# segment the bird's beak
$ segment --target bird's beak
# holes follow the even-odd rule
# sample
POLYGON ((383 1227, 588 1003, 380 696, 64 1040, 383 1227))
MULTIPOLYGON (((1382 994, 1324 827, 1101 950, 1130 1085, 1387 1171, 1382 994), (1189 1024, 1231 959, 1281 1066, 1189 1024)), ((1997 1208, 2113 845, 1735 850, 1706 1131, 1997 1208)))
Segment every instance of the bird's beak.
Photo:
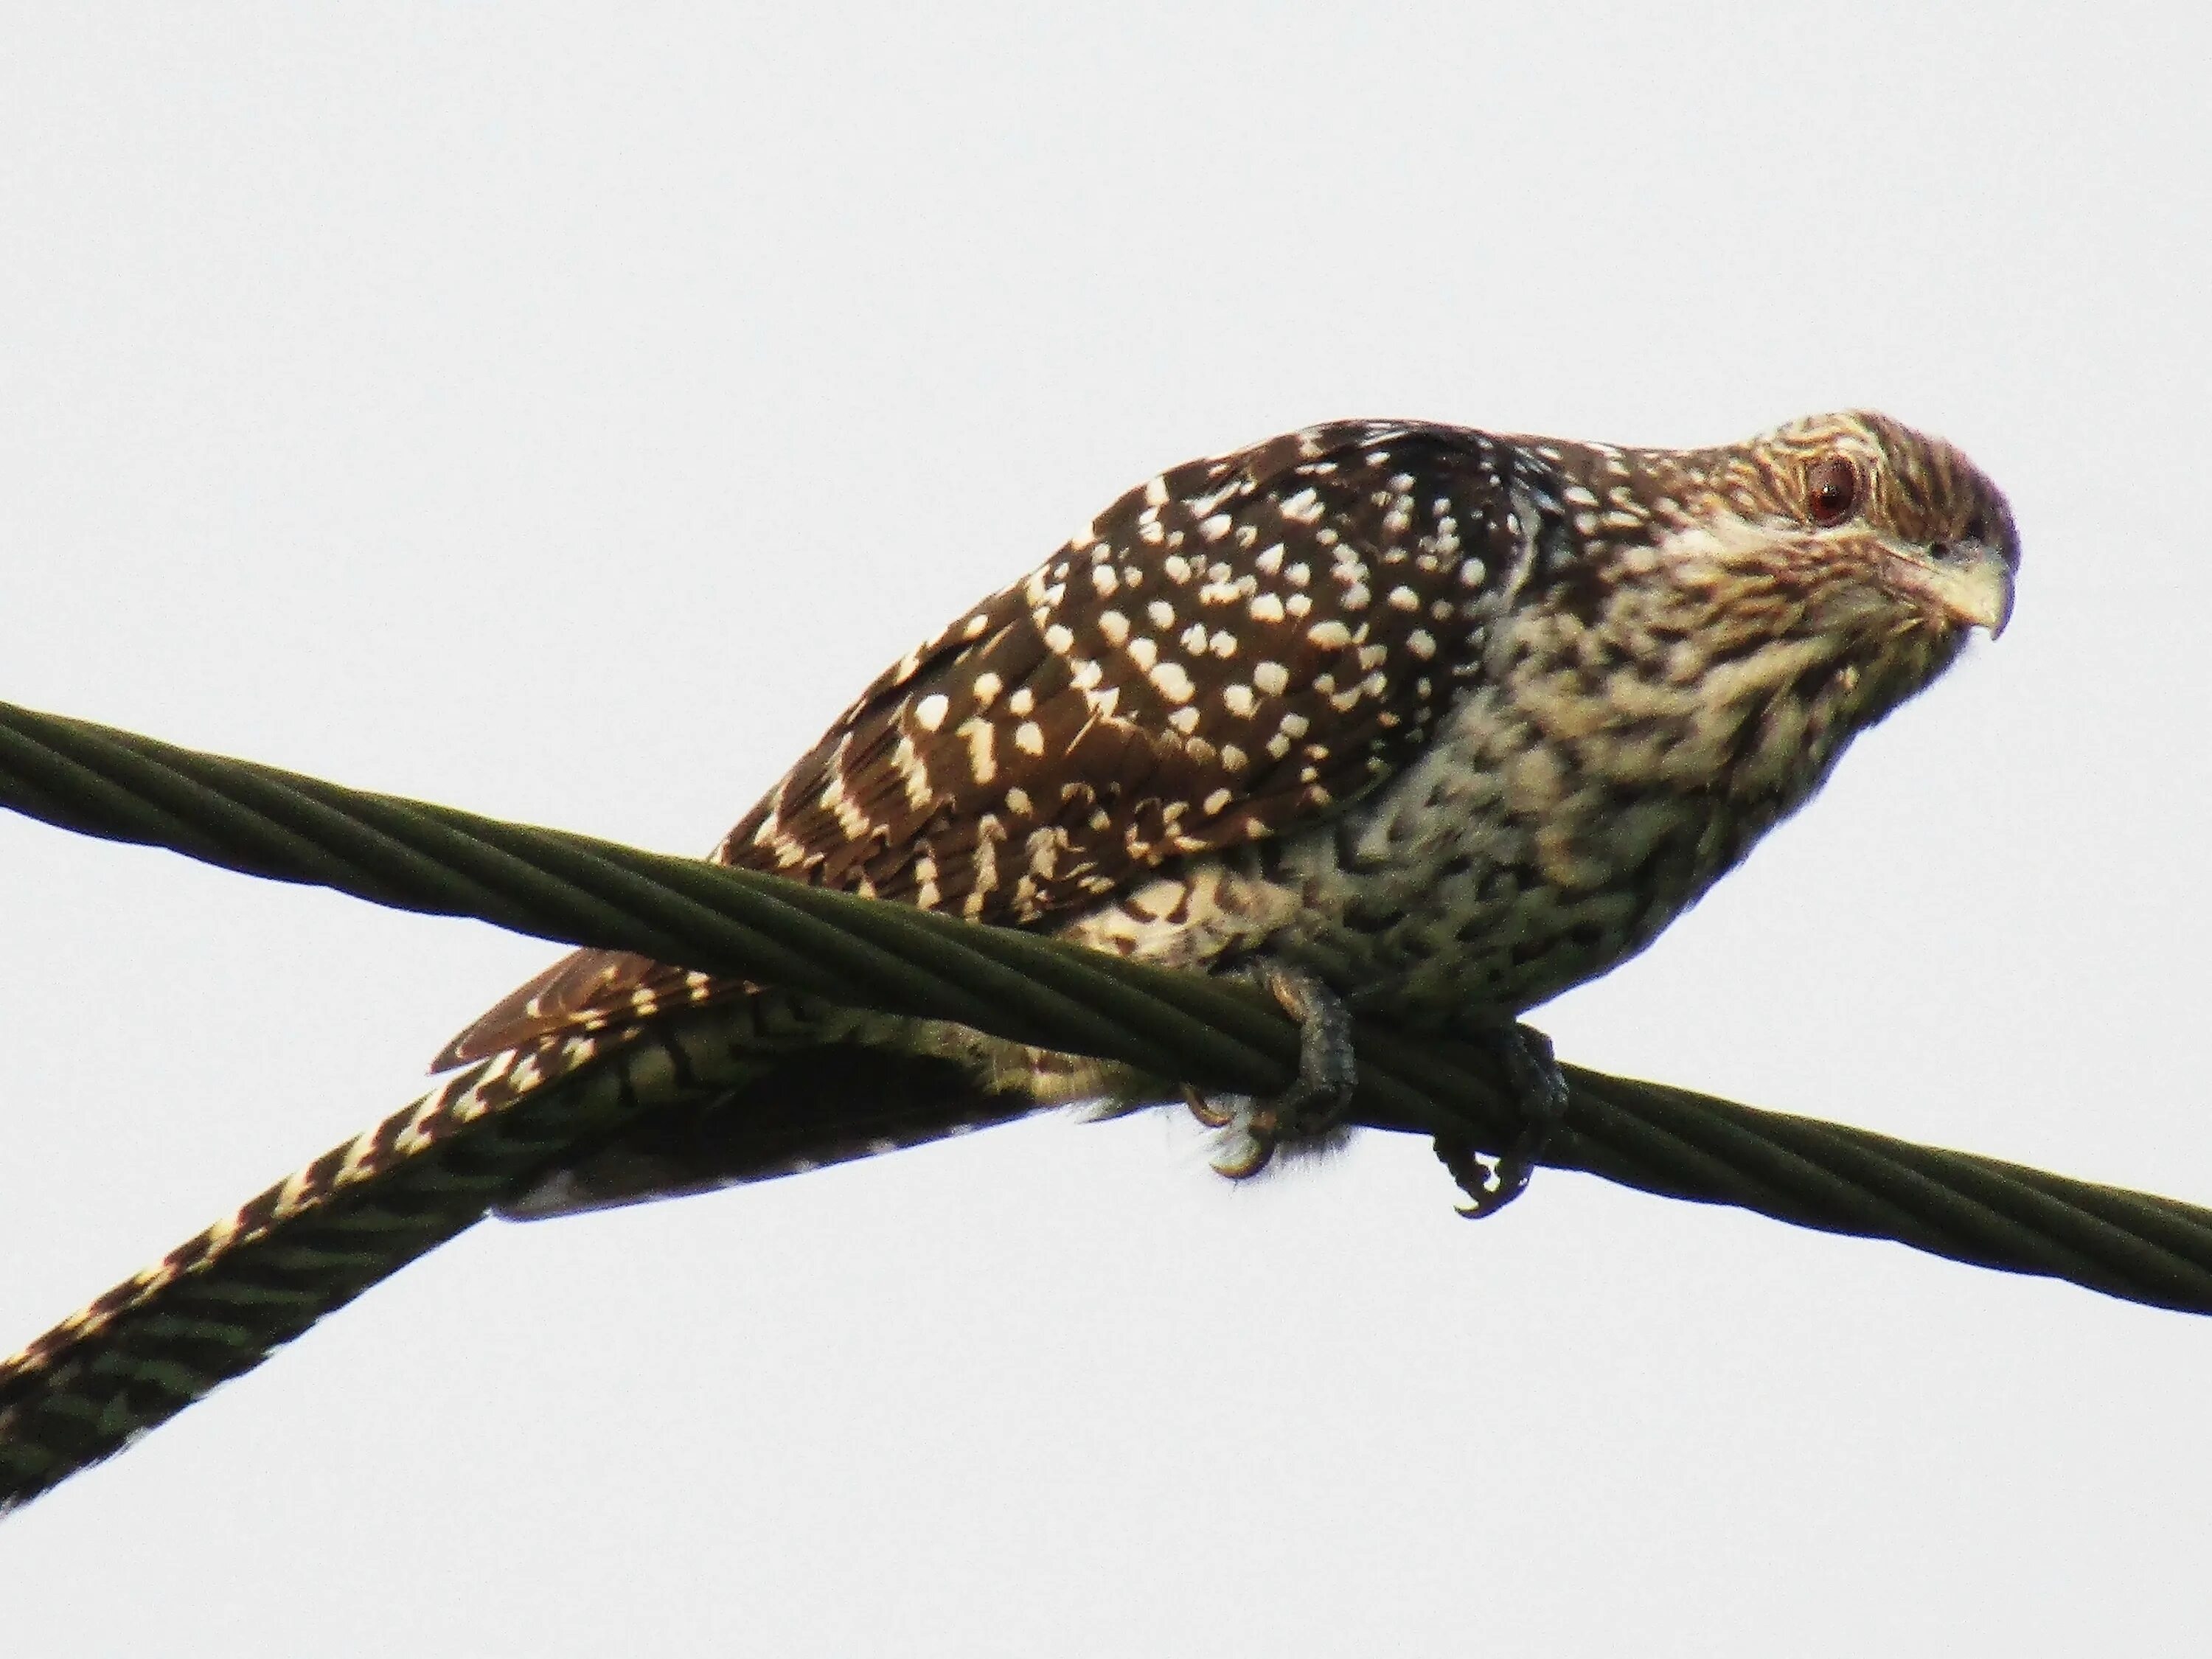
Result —
POLYGON ((1998 550, 1979 542, 1957 542, 1925 562, 1917 562, 1915 586, 1960 626, 1983 628, 1995 639, 2003 633, 2013 611, 2015 574, 2013 566, 1998 550))

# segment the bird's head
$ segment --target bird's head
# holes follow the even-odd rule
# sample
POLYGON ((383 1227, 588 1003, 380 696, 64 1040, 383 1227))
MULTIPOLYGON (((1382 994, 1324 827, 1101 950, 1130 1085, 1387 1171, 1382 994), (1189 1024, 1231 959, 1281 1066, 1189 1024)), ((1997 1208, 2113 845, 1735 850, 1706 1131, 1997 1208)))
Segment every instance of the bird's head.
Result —
POLYGON ((2008 505, 1994 484, 1952 446, 1875 412, 1853 411, 1800 420, 1766 434, 1735 451, 1707 452, 1731 459, 1711 475, 1712 505, 1742 512, 1767 541, 1777 574, 1794 573, 1808 595, 1856 602, 1884 613, 1895 626, 1941 638, 1958 636, 1978 626, 1996 637, 2008 621, 2021 553, 2008 505))
POLYGON ((1745 790, 1802 798, 1855 735, 1930 683, 1957 658, 1974 629, 1998 635, 2010 617, 2021 549, 2004 496, 1954 447, 1876 413, 1855 411, 1803 418, 1737 445, 1681 452, 1562 446, 1544 452, 1569 479, 1562 505, 1578 555, 1565 565, 1559 592, 1576 629, 1613 665, 1611 718, 1638 708, 1671 726, 1684 769, 1719 764, 1745 790))

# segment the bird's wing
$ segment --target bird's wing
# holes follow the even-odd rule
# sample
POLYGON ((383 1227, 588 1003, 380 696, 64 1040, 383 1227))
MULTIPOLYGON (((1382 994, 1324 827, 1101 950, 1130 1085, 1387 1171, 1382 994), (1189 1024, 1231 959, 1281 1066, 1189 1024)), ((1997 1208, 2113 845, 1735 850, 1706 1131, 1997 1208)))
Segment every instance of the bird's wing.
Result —
MULTIPOLYGON (((883 674, 723 842, 716 860, 994 923, 1026 926, 1102 902, 1170 859, 1263 838, 1316 818, 1389 776, 1418 750, 1481 655, 1480 633, 1526 543, 1511 515, 1510 472, 1528 453, 1478 433, 1432 426, 1349 422, 1289 434, 1233 455, 1188 464, 1127 493, 1024 580, 996 593, 883 674)), ((434 1064, 448 1067, 566 1030, 621 1024, 743 988, 625 953, 586 950, 568 957, 513 994, 455 1039, 434 1064)))

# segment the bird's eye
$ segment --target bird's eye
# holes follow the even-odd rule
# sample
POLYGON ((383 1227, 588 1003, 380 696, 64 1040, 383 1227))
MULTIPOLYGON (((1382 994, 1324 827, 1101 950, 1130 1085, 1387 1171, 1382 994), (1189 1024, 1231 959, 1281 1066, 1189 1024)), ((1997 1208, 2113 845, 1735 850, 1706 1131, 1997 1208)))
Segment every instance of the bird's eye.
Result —
POLYGON ((1858 506, 1862 493, 1862 482, 1858 467, 1848 458, 1832 455, 1816 463, 1808 469, 1806 478, 1807 501, 1810 516, 1816 525, 1824 528, 1839 523, 1858 506))

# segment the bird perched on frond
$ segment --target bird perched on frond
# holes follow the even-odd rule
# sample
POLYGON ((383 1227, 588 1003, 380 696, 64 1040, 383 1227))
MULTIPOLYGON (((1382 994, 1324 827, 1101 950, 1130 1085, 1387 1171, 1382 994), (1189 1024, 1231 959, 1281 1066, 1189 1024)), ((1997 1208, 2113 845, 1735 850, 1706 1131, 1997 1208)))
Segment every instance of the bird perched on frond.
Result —
MULTIPOLYGON (((716 849, 718 861, 1264 984, 1304 1030, 1300 1078, 1278 1099, 1188 1098, 1221 1137, 1216 1166, 1236 1176, 1340 1137, 1354 1016, 1491 1034, 1517 1083, 1530 1131, 1496 1170, 1446 1154, 1480 1213, 1514 1194, 1564 1095, 1548 1048, 1518 1016, 1636 954, 1820 784, 1852 739, 1946 670, 1977 627, 1997 635, 2009 617, 2020 549, 2003 496, 1953 447, 1873 413, 1805 419, 1732 447, 1672 452, 1529 439, 1411 422, 1325 424, 1167 471, 1121 497, 1028 577, 972 608, 874 682, 716 849)), ((25 1500, 157 1423, 399 1267, 490 1212, 531 1218, 690 1193, 912 1144, 1068 1100, 1139 1104, 1146 1085, 1109 1063, 1039 1051, 951 1025, 819 1005, 620 953, 586 950, 557 964, 475 1022, 437 1060, 453 1073, 421 1102, 296 1174, 0 1364, 0 1508, 25 1500)))

